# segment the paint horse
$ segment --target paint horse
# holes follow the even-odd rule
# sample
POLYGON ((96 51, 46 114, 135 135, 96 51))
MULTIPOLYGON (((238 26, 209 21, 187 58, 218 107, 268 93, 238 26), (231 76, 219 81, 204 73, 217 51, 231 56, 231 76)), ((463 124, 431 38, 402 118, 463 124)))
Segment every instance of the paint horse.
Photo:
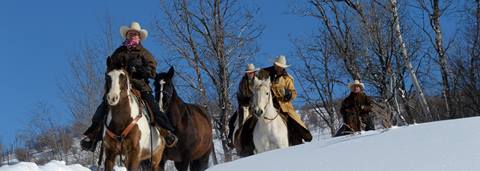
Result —
POLYGON ((167 73, 158 73, 154 83, 157 100, 161 111, 166 113, 175 128, 175 133, 179 139, 177 144, 174 147, 166 149, 166 157, 160 166, 163 167, 166 159, 173 160, 178 171, 186 171, 190 166, 190 171, 202 171, 208 169, 209 156, 213 147, 212 126, 210 117, 200 106, 186 103, 179 97, 173 84, 174 69, 172 66, 167 73))
POLYGON ((124 70, 113 70, 107 73, 106 90, 109 92, 105 95, 109 106, 109 111, 105 125, 104 145, 106 157, 105 160, 105 170, 112 171, 116 157, 120 155, 125 157, 125 165, 129 171, 135 171, 139 169, 140 162, 144 160, 151 160, 151 170, 159 170, 159 164, 162 159, 165 146, 164 138, 160 134, 160 129, 150 127, 149 121, 147 117, 146 111, 142 104, 141 99, 137 98, 133 93, 128 73, 124 70))
POLYGON ((260 153, 271 150, 281 148, 285 148, 289 146, 287 125, 273 104, 273 96, 271 90, 271 83, 269 77, 265 80, 260 80, 255 77, 251 88, 253 92, 252 104, 253 114, 258 120, 253 131, 253 141, 255 148, 255 153, 260 153))

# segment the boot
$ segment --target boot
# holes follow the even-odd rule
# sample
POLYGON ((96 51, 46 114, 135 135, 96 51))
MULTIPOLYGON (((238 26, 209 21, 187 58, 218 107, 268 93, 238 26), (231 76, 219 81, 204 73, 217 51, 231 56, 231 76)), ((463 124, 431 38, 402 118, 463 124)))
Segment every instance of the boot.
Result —
POLYGON ((170 148, 174 146, 175 146, 178 141, 178 140, 177 136, 172 132, 175 132, 175 128, 174 128, 166 114, 160 111, 159 107, 155 101, 155 100, 151 92, 145 91, 141 93, 143 98, 147 104, 146 105, 150 106, 151 109, 154 114, 156 123, 161 127, 167 130, 167 134, 165 138, 166 144, 166 146, 170 148))
POLYGON ((105 121, 106 116, 108 112, 108 106, 105 101, 101 101, 103 102, 98 106, 94 115, 93 116, 92 121, 92 125, 83 133, 86 137, 82 139, 80 143, 82 150, 84 150, 94 152, 96 148, 97 143, 102 139, 103 125, 105 121))

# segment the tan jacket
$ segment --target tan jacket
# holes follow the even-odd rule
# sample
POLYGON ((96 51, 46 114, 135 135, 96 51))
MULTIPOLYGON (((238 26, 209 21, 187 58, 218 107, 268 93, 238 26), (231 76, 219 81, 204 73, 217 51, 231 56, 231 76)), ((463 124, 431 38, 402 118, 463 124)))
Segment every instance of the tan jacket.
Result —
POLYGON ((258 78, 261 79, 271 78, 271 88, 274 98, 274 103, 275 107, 279 108, 282 112, 286 113, 300 125, 306 129, 308 129, 305 124, 300 117, 296 112, 293 106, 292 101, 297 97, 297 93, 294 86, 294 81, 292 77, 285 71, 280 75, 276 75, 275 72, 273 65, 272 67, 265 68, 259 71, 258 78), (285 96, 285 89, 291 92, 291 98, 286 100, 285 96))

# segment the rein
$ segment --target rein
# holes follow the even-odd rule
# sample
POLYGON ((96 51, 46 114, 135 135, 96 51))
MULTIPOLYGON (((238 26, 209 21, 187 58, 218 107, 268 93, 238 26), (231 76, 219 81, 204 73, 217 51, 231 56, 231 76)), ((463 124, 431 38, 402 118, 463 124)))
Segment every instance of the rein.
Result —
MULTIPOLYGON (((275 117, 271 118, 268 118, 268 117, 264 115, 263 118, 266 120, 272 121, 276 119, 279 115, 280 112, 277 111, 276 113, 277 113, 275 117)), ((272 97, 273 99, 272 95, 274 94, 270 94, 269 96, 269 100, 267 104, 267 107, 271 102, 272 104, 272 97)), ((260 85, 263 86, 265 85, 260 85)))
POLYGON ((133 127, 137 124, 138 120, 142 117, 142 114, 140 113, 122 132, 119 136, 106 127, 106 131, 107 135, 111 137, 113 139, 120 143, 120 144, 117 144, 117 149, 120 149, 121 145, 121 143, 125 140, 125 137, 129 134, 133 127))
POLYGON ((105 123, 106 129, 106 134, 110 137, 118 142, 117 145, 117 149, 121 151, 121 146, 124 141, 126 137, 137 123, 142 117, 143 115, 143 113, 141 109, 139 109, 139 113, 125 129, 124 128, 120 135, 118 135, 111 131, 105 123))

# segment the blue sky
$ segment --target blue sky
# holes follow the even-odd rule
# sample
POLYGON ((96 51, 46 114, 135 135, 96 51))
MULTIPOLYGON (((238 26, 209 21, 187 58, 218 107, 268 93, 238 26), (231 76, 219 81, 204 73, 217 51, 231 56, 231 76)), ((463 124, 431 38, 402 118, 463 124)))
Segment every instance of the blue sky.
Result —
MULTIPOLYGON (((76 52, 83 41, 96 38, 102 28, 99 24, 102 18, 108 11, 114 20, 114 32, 122 25, 127 25, 132 21, 138 21, 145 24, 150 22, 154 16, 159 14, 157 0, 130 1, 122 0, 86 0, 80 1, 58 0, 3 0, 0 9, 0 15, 2 39, 0 43, 1 58, 0 67, 0 94, 4 97, 0 99, 0 137, 6 145, 12 142, 16 131, 22 128, 27 122, 31 112, 39 101, 52 105, 60 117, 65 117, 68 113, 65 103, 63 103, 57 86, 60 81, 67 76, 69 71, 68 62, 71 54, 76 52)), ((261 52, 257 58, 267 60, 258 65, 269 65, 274 55, 291 53, 291 45, 288 39, 288 35, 299 35, 312 28, 307 19, 286 14, 288 7, 288 0, 281 1, 273 0, 262 0, 256 2, 261 9, 261 15, 259 19, 266 27, 263 35, 260 40, 261 52)), ((160 53, 160 46, 150 38, 143 44, 154 53, 160 53)))
MULTIPOLYGON (((0 117, 0 140, 8 144, 12 142, 16 131, 20 129, 27 122, 31 112, 39 101, 52 105, 61 118, 69 114, 60 96, 57 84, 69 74, 68 62, 70 55, 78 50, 83 41, 94 39, 98 35, 102 28, 99 24, 103 16, 108 12, 114 18, 114 32, 122 25, 127 25, 132 21, 148 24, 154 16, 159 15, 158 0, 127 1, 123 0, 84 0, 80 1, 62 0, 3 0, 0 9, 0 15, 2 39, 0 43, 0 76, 1 80, 0 87, 0 117)), ((289 40, 290 36, 296 37, 310 33, 315 27, 311 19, 294 16, 287 13, 291 0, 259 0, 254 1, 260 8, 259 21, 265 25, 265 32, 259 40, 261 51, 256 58, 256 64, 260 66, 270 65, 274 56, 281 54, 291 55, 293 51, 292 45, 289 40)), ((161 54, 160 46, 150 38, 143 44, 155 54, 161 54)), ((158 70, 166 70, 165 67, 158 70)))

